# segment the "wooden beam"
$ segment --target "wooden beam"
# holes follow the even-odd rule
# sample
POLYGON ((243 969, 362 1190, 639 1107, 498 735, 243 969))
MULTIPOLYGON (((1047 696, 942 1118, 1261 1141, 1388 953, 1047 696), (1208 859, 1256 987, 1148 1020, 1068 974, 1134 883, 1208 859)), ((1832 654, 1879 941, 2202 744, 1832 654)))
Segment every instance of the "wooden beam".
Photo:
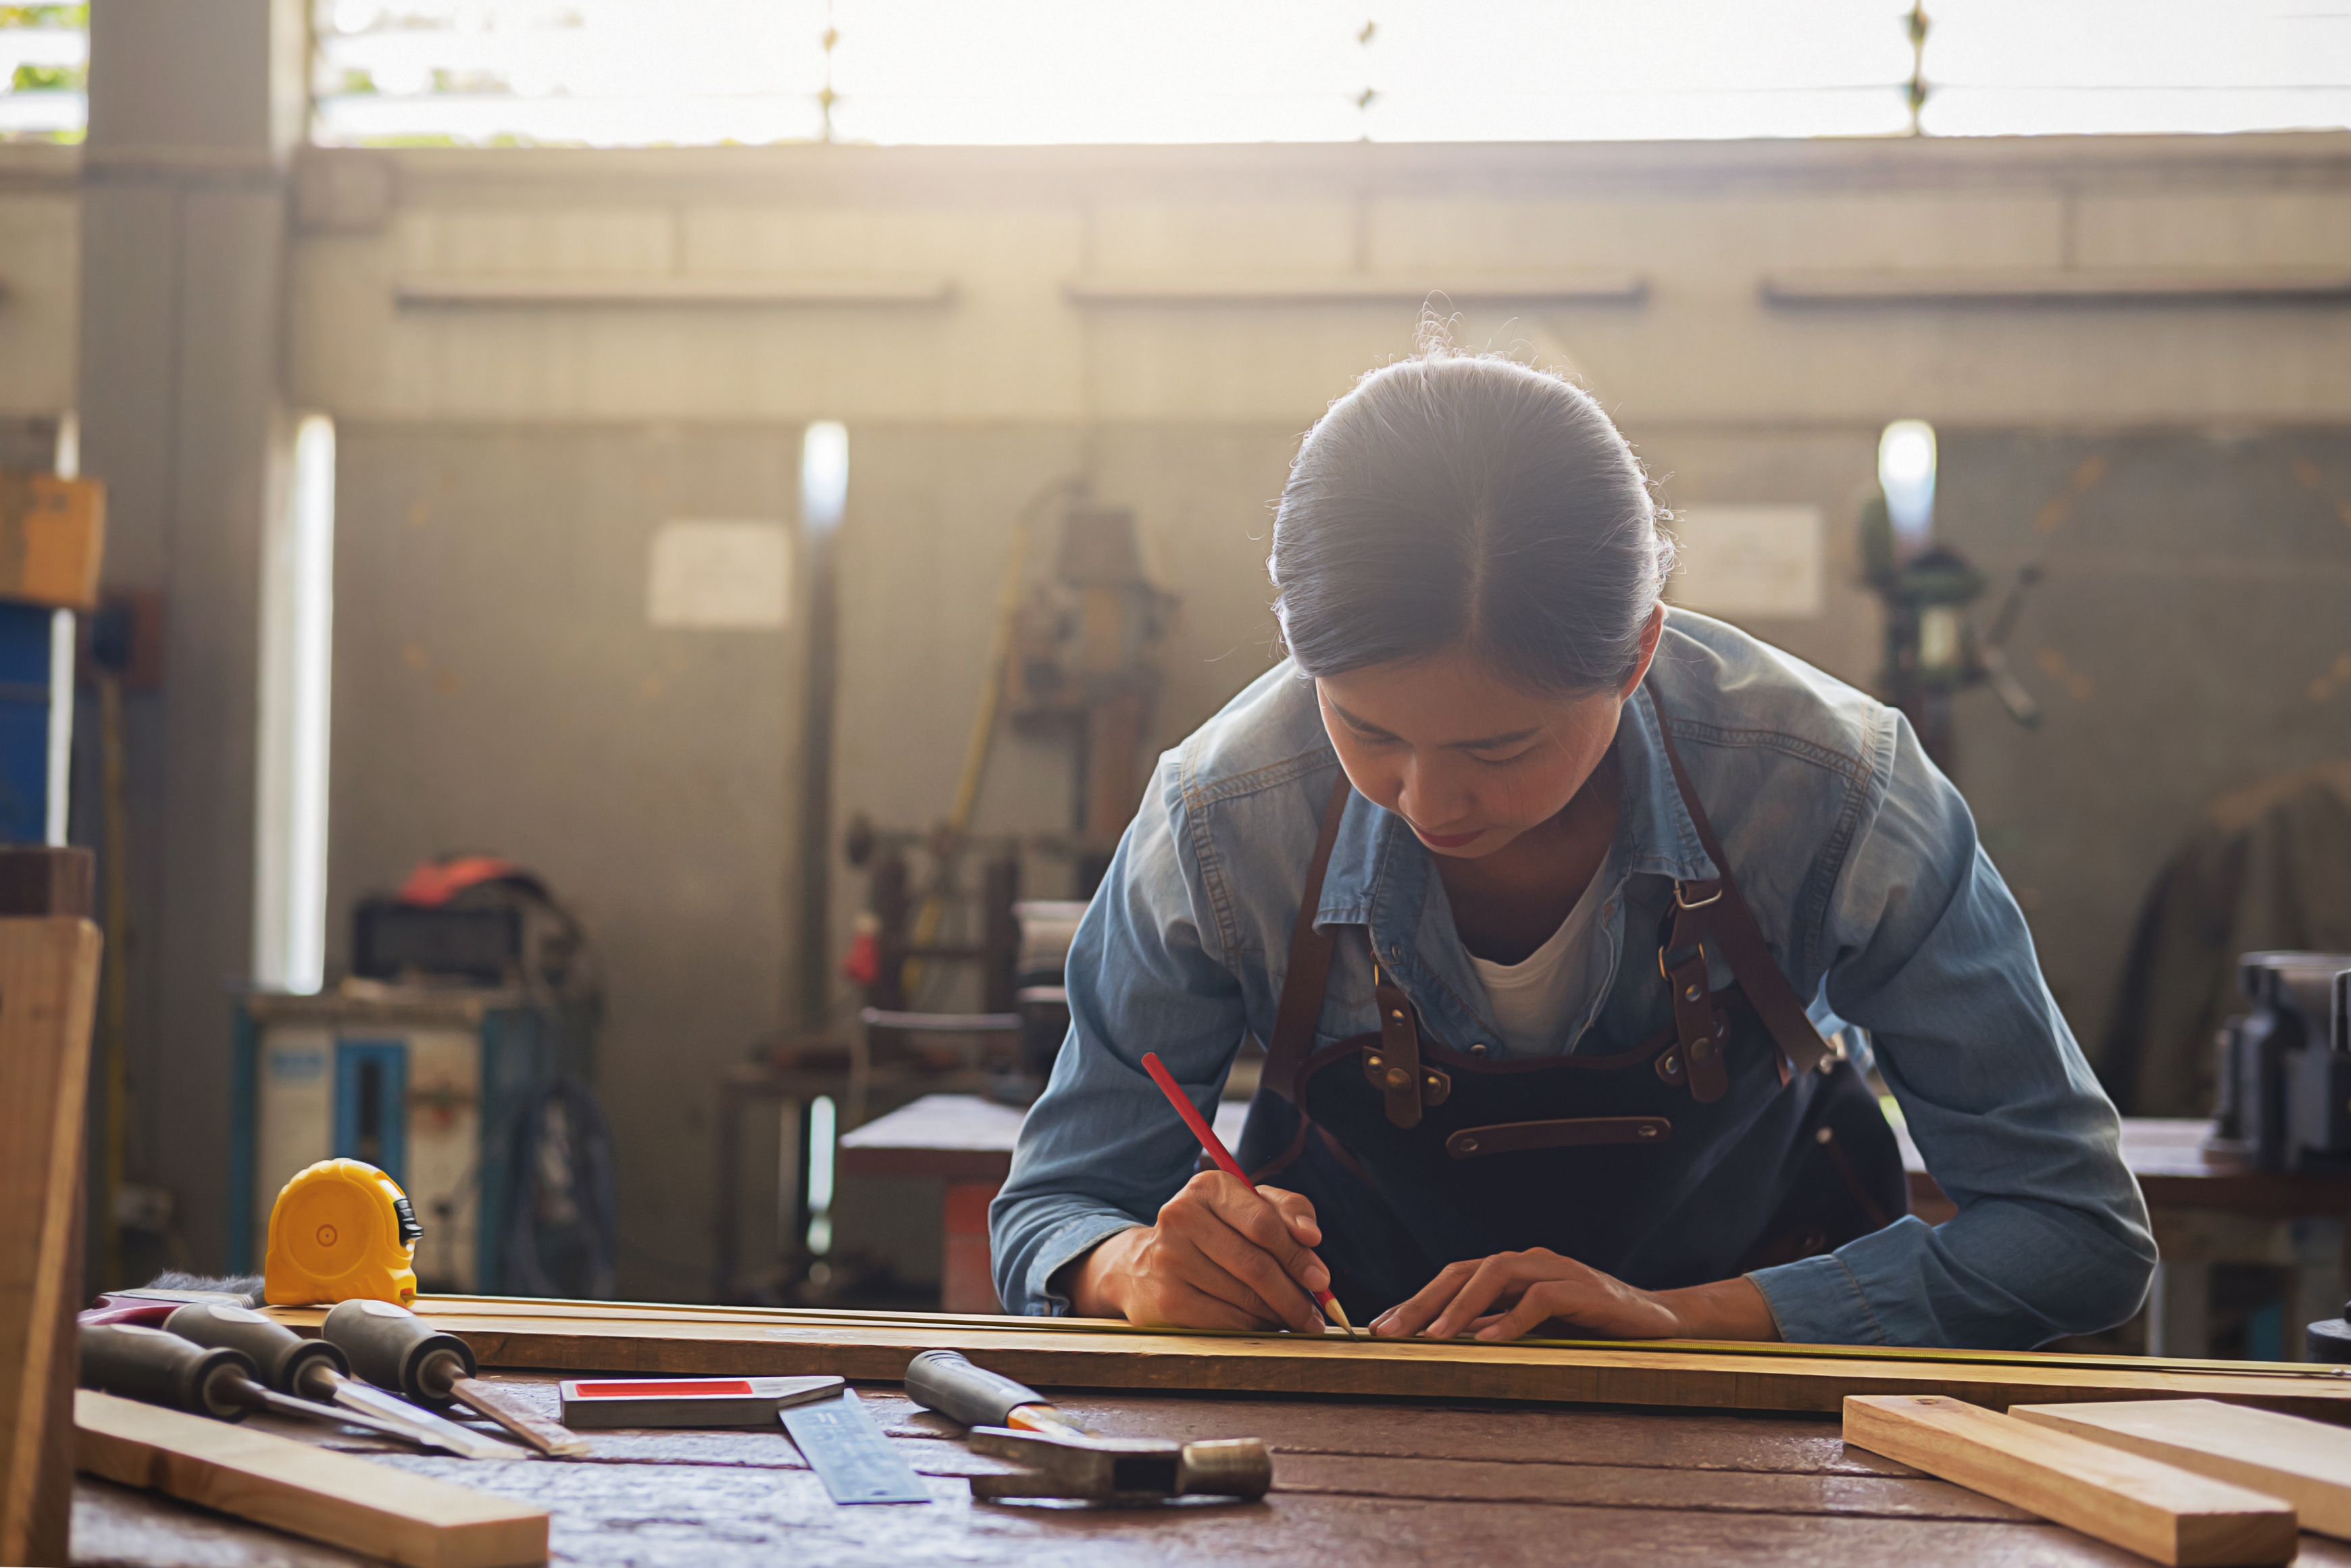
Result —
POLYGON ((404 277, 395 287, 394 300, 399 308, 658 306, 736 307, 944 306, 954 298, 953 281, 943 276, 897 277, 859 274, 747 277, 654 275, 633 277, 425 275, 404 277))
POLYGON ((2351 1540, 2351 1431, 2276 1413, 2199 1399, 2116 1404, 2094 1403, 2012 1406, 2008 1414, 2020 1419, 2285 1499, 2295 1506, 2304 1529, 2351 1540))
MULTIPOLYGON (((1087 1389, 1155 1389, 1640 1405, 1834 1414, 1846 1393, 1946 1395, 1989 1407, 2072 1400, 2211 1397, 2351 1423, 2351 1379, 2333 1370, 2262 1364, 1825 1346, 1658 1343, 1407 1341, 1167 1331, 1092 1321, 423 1297, 415 1310, 468 1342, 486 1366, 695 1375, 834 1375, 898 1381, 915 1351, 948 1347, 1031 1385, 1087 1389)), ((271 1309, 282 1322, 313 1330, 324 1314, 316 1309, 271 1309)))
POLYGON ((2231 1568, 2234 1565, 2283 1563, 2295 1556, 2298 1531, 2294 1508, 2283 1500, 1948 1398, 1928 1396, 1848 1397, 1844 1404, 1844 1437, 1848 1442, 2177 1568, 2231 1568))
POLYGON ((2168 304, 2324 303, 2351 301, 2351 268, 2207 268, 2103 267, 2097 268, 1873 269, 1811 269, 1767 275, 1759 287, 1764 304, 1793 307, 1941 305, 2016 306, 2168 304))
POLYGON ((285 1437, 82 1389, 76 1398, 78 1468, 119 1483, 156 1491, 305 1537, 415 1568, 506 1568, 545 1562, 549 1544, 549 1511, 285 1437))
POLYGON ((83 1136, 92 1017, 99 959, 100 935, 86 919, 0 917, 0 1563, 63 1564, 69 1553, 74 1343, 73 1316, 81 1287, 83 1136))
POLYGON ((1151 306, 1290 306, 1325 304, 1389 305, 1416 308, 1422 304, 1593 305, 1639 305, 1646 298, 1647 279, 1638 273, 1577 274, 1556 272, 1494 273, 1455 277, 1403 277, 1352 273, 1186 273, 1099 275, 1073 277, 1064 284, 1064 297, 1072 304, 1086 307, 1151 306))

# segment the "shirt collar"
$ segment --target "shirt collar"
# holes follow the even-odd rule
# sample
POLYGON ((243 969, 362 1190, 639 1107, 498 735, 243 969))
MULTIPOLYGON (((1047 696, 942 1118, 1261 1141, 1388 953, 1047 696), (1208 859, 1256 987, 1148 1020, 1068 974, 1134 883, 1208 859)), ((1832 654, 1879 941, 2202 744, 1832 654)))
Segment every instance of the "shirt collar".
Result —
MULTIPOLYGON (((1646 683, 1622 708, 1616 742, 1623 791, 1615 852, 1625 874, 1656 874, 1681 882, 1704 881, 1717 875, 1675 782, 1664 748, 1662 719, 1646 683)), ((1416 925, 1429 871, 1429 853, 1397 817, 1350 790, 1317 911, 1317 925, 1371 925, 1381 931, 1405 932, 1416 925)))

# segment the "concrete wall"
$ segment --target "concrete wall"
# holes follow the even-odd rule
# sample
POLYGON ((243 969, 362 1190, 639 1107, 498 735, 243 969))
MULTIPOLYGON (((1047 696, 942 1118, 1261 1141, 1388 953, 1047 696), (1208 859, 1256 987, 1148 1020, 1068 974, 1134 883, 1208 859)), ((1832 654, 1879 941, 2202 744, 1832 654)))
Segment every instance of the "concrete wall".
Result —
MULTIPOLYGON (((2163 850, 2209 794, 2306 757, 2351 750, 2351 695, 2307 695, 2346 642, 2324 587, 2351 570, 2351 530, 2277 520, 2350 500, 2351 311, 2335 305, 1775 309, 1758 296, 1764 273, 1802 267, 2321 267, 2351 254, 2351 137, 1603 147, 308 152, 296 173, 288 400, 344 424, 335 840, 337 903, 448 842, 523 844, 587 903, 617 966, 605 1081, 622 1137, 633 1239, 691 1264, 701 1257, 708 1193, 697 1129, 712 1067, 788 1018, 778 883, 791 855, 747 801, 789 796, 789 692, 714 654, 675 672, 628 607, 632 549, 667 506, 642 486, 710 484, 708 505, 769 505, 799 423, 841 418, 852 428, 852 489, 840 551, 842 631, 836 809, 914 824, 944 812, 974 709, 1012 518, 1042 486, 1072 474, 1137 515, 1183 611, 1156 730, 1172 741, 1264 665, 1270 639, 1262 538, 1294 437, 1357 372, 1411 345, 1410 304, 1079 307, 1063 291, 1072 277, 1371 275, 1440 290, 1525 270, 1641 273, 1643 304, 1464 308, 1456 334, 1575 371, 1620 418, 1673 503, 1811 502, 1830 518, 1825 613, 1752 628, 1852 680, 1872 675, 1878 630, 1847 537, 1886 420, 1922 415, 1943 432, 1946 528, 1997 570, 2041 558, 2052 574, 2016 639, 2024 677, 2052 709, 2041 732, 2014 729, 1980 693, 1965 703, 1960 772, 2001 863, 2025 890, 2052 978, 2085 1038, 2097 1036, 2129 919, 2163 850), (402 281, 460 278, 817 280, 842 275, 946 281, 946 304, 415 308, 397 301, 402 281), (2044 538, 2033 520, 2094 453, 2115 476, 2079 502, 2080 528, 2044 538), (727 780, 709 821, 673 831, 648 821, 644 800, 727 780), (2214 587, 2209 560, 2247 551, 2273 563, 2214 587), (2257 622, 2260 646, 2199 661, 2257 622), (2325 470, 2320 491, 2290 478, 2296 455, 2325 470), (635 724, 658 726, 660 747, 626 746, 635 724)), ((1063 753, 1018 738, 998 747, 980 826, 1062 828, 1070 813, 1063 753)), ((70 200, 71 196, 0 160, 0 281, 32 275, 70 200)), ((71 386, 0 356, 0 413, 54 409, 71 386)), ((39 330, 0 304, 0 346, 39 330)), ((843 917, 860 890, 836 872, 843 917)))

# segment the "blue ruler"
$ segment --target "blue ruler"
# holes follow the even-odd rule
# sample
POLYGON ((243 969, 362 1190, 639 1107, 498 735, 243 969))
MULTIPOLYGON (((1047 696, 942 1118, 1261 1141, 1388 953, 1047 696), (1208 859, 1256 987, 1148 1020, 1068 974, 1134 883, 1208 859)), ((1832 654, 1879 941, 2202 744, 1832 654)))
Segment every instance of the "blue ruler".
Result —
POLYGON ((894 1450, 852 1389, 845 1389, 838 1398, 789 1407, 778 1412, 783 1426, 837 1504, 929 1502, 932 1498, 918 1477, 894 1450))

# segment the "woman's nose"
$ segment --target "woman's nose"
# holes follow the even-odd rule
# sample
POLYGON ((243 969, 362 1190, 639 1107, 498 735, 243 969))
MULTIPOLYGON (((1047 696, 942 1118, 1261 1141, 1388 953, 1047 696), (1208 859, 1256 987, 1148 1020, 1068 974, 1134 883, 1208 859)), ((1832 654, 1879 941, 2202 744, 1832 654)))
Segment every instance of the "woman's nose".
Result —
POLYGON ((1402 815, 1425 830, 1440 831, 1463 818, 1468 812, 1468 797, 1455 771, 1438 760, 1416 758, 1407 760, 1401 773, 1398 805, 1402 815))

